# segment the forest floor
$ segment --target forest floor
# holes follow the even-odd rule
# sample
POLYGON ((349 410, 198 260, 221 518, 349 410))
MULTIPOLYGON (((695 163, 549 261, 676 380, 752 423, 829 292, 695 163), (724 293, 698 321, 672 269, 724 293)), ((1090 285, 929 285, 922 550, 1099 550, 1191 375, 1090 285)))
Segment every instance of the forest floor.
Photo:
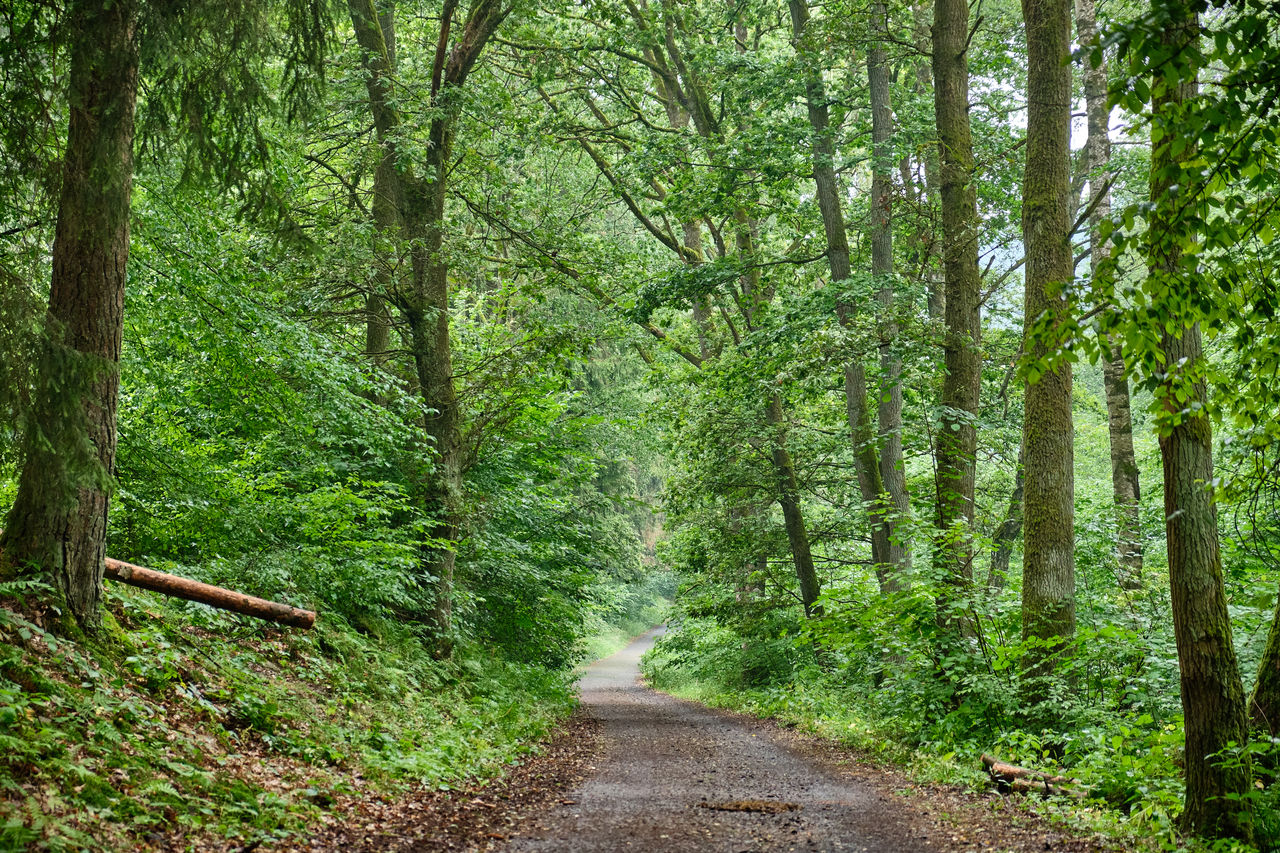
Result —
POLYGON ((395 801, 334 804, 328 824, 307 840, 271 848, 292 851, 452 850, 553 851, 773 851, 796 850, 907 851, 1099 851, 1107 849, 1095 840, 1075 837, 1029 811, 1024 799, 916 783, 894 769, 863 761, 842 747, 771 722, 708 708, 651 690, 639 683, 639 659, 657 637, 652 631, 622 651, 591 666, 582 677, 582 708, 539 753, 501 779, 459 792, 428 791, 395 801))

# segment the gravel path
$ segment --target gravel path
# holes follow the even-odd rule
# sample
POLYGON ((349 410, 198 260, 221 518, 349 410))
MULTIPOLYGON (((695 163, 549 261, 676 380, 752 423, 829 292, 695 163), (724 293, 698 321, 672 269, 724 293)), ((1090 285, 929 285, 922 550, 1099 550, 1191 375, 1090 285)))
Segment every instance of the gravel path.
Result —
POLYGON ((890 793, 858 781, 793 748, 776 731, 652 691, 639 684, 639 659, 661 633, 661 628, 638 639, 624 650, 589 667, 581 681, 583 709, 603 725, 603 752, 594 775, 557 807, 523 826, 508 851, 733 851, 829 850, 834 851, 903 851, 944 848, 923 839, 890 793))

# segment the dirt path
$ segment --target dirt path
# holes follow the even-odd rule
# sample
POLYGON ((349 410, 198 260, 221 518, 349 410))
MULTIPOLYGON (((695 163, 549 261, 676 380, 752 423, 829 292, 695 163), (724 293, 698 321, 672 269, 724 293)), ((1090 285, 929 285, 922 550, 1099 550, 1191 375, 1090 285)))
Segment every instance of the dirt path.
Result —
POLYGON ((519 825, 507 851, 730 851, 899 851, 1000 849, 1019 850, 1095 850, 1090 843, 1065 837, 1023 814, 993 814, 989 802, 979 804, 977 817, 958 814, 973 806, 961 794, 953 803, 945 790, 924 792, 895 774, 841 765, 832 751, 772 726, 677 700, 639 685, 638 661, 660 633, 654 630, 614 656, 591 665, 581 680, 583 709, 602 724, 602 752, 593 775, 559 805, 519 825))

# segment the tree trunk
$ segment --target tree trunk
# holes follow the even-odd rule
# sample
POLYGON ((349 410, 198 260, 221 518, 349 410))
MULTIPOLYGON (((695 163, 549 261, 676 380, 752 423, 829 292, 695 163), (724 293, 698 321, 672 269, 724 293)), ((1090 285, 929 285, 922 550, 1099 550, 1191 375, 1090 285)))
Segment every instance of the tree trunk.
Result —
POLYGON ((1134 454, 1130 397, 1126 368, 1118 345, 1111 344, 1107 347, 1108 355, 1103 364, 1105 393, 1107 405, 1114 500, 1118 525, 1117 548, 1120 586, 1128 591, 1141 588, 1144 553, 1141 530, 1139 472, 1134 454))
POLYGON ((1254 729, 1274 737, 1280 735, 1280 597, 1278 597, 1266 647, 1260 661, 1258 675, 1249 703, 1250 720, 1254 729))
MULTIPOLYGON (((1104 365, 1104 380, 1109 429, 1114 499, 1117 511, 1118 533, 1117 548, 1121 586, 1127 590, 1141 587, 1143 553, 1139 513, 1140 501, 1139 474, 1134 455, 1127 371, 1118 345, 1107 344, 1104 365)), ((1087 59, 1083 71, 1088 129, 1086 152, 1092 207, 1089 218, 1091 267, 1096 271, 1111 254, 1110 244, 1101 237, 1100 226, 1110 216, 1109 183, 1111 179, 1109 130, 1110 112, 1107 102, 1107 66, 1105 60, 1095 68, 1087 59)), ((1098 35, 1094 0, 1075 0, 1078 40, 1084 46, 1097 45, 1098 35)))
MULTIPOLYGON (((399 234, 401 201, 394 160, 394 149, 378 141, 378 165, 375 172, 372 205, 372 215, 375 227, 376 267, 371 291, 366 297, 365 313, 366 331, 366 354, 376 366, 385 364, 390 344, 390 321, 387 298, 394 285, 395 272, 398 267, 398 251, 395 247, 399 234)), ((381 12, 378 19, 386 52, 388 74, 394 74, 396 67, 396 48, 394 6, 381 12)))
POLYGON ((1026 253, 1024 350, 1032 361, 1024 408, 1024 550, 1022 596, 1022 638, 1041 641, 1029 648, 1027 698, 1033 702, 1047 697, 1047 688, 1038 677, 1052 675, 1059 652, 1074 633, 1075 619, 1072 376, 1070 361, 1046 371, 1045 361, 1058 354, 1066 342, 1061 339, 1060 324, 1070 319, 1071 305, 1065 296, 1073 279, 1074 264, 1069 213, 1070 171, 1071 72, 1070 68, 1071 0, 1023 0, 1028 56, 1028 131, 1023 196, 1023 234, 1026 253))
MULTIPOLYGON (((1247 756, 1225 758, 1220 753, 1247 743, 1246 707, 1230 625, 1219 548, 1216 508, 1210 486, 1214 478, 1211 425, 1204 413, 1208 388, 1194 373, 1203 357, 1199 323, 1173 314, 1163 325, 1162 347, 1173 372, 1158 390, 1174 423, 1162 427, 1160 441, 1163 466, 1166 531, 1174 632, 1178 652, 1185 731, 1186 793, 1182 825, 1188 831, 1202 836, 1252 838, 1252 822, 1247 803, 1238 799, 1249 791, 1252 773, 1247 756), (1177 392, 1189 395, 1185 402, 1176 401, 1177 392)), ((1158 290, 1169 290, 1171 306, 1190 300, 1182 262, 1184 235, 1178 212, 1186 200, 1178 190, 1180 165, 1197 154, 1192 146, 1183 144, 1176 125, 1184 103, 1199 93, 1196 78, 1167 81, 1158 74, 1152 80, 1153 134, 1150 195, 1149 270, 1158 290), (1175 138, 1181 144, 1177 151, 1169 143, 1175 138)), ((1174 54, 1188 49, 1199 37, 1198 15, 1191 6, 1182 5, 1160 37, 1162 47, 1174 54)))
POLYGON ((802 602, 807 616, 822 616, 822 609, 816 602, 821 590, 811 553, 809 540, 800 505, 799 489, 792 459, 786 447, 785 422, 783 415, 780 396, 775 393, 770 399, 767 411, 767 421, 773 429, 771 457, 778 486, 779 503, 783 512, 785 526, 799 584, 802 602))
POLYGON ((1020 443, 1014 486, 1011 492, 1005 518, 993 537, 994 548, 986 587, 993 589, 1003 589, 1006 582, 1014 546, 1022 531, 1024 512, 1025 468, 1024 470, 1025 452, 1023 447, 1020 443))
POLYGON ((138 77, 137 0, 78 0, 69 6, 67 25, 70 56, 69 125, 53 253, 49 314, 50 348, 42 366, 34 416, 37 429, 25 437, 25 459, 0 546, 14 567, 33 566, 50 580, 80 629, 92 633, 99 627, 110 483, 114 470, 118 393, 133 164, 134 116, 138 77), (70 457, 83 454, 85 472, 70 457))
POLYGON ((969 20, 967 0, 934 0, 932 65, 935 81, 935 109, 940 151, 940 180, 945 288, 944 375, 941 399, 941 420, 937 445, 937 481, 939 541, 936 553, 940 577, 948 588, 939 595, 939 623, 945 635, 965 630, 965 621, 956 611, 957 599, 972 585, 972 546, 971 531, 974 509, 976 426, 980 388, 980 274, 978 264, 978 221, 973 175, 975 167, 969 115, 967 47, 969 20))
MULTIPOLYGON (((945 280, 939 269, 936 257, 936 238, 930 216, 929 227, 921 226, 918 232, 917 243, 920 249, 921 268, 927 287, 928 314, 931 321, 941 324, 945 319, 945 280)), ((927 6, 913 1, 912 9, 915 43, 919 58, 915 65, 915 89, 918 95, 933 91, 934 81, 932 62, 932 38, 927 6)), ((924 147, 921 157, 924 176, 923 198, 925 209, 931 211, 938 204, 941 179, 938 147, 935 143, 924 147)))
MULTIPOLYGON (((891 339, 882 348, 883 358, 894 372, 885 393, 891 400, 880 407, 887 410, 891 433, 890 458, 883 457, 869 407, 865 367, 856 357, 845 364, 846 415, 854 447, 856 471, 862 498, 868 508, 873 562, 882 592, 903 590, 910 553, 903 535, 895 528, 906 507, 895 504, 895 492, 886 492, 885 469, 893 476, 897 496, 906 504, 906 492, 901 460, 901 389, 896 384, 901 365, 892 354, 891 339)), ((816 193, 825 231, 829 268, 833 282, 851 278, 850 252, 834 166, 834 146, 829 127, 829 112, 818 64, 807 61, 806 96, 811 130, 811 150, 816 193)), ((877 130, 880 134, 877 150, 880 164, 874 171, 873 194, 877 200, 872 213, 873 243, 873 272, 887 276, 892 275, 892 241, 889 218, 889 182, 884 164, 892 122, 888 101, 888 72, 882 45, 874 52, 880 99, 877 130)), ((804 0, 789 0, 795 47, 803 57, 805 32, 810 15, 804 0)), ((837 304, 837 315, 842 325, 851 325, 852 305, 837 304)), ((891 283, 877 296, 892 305, 891 283)), ((873 106, 878 89, 873 85, 873 106)))
MULTIPOLYGON (((705 362, 718 354, 712 317, 710 298, 702 295, 694 302, 692 313, 694 324, 697 330, 699 345, 699 358, 705 362)), ((682 224, 683 245, 686 251, 686 263, 696 267, 703 262, 704 254, 701 225, 695 219, 682 224)))
POLYGON ((430 184, 406 195, 406 227, 412 247, 412 288, 402 307, 411 337, 411 346, 422 397, 428 409, 424 423, 435 450, 434 467, 421 486, 423 505, 432 521, 429 532, 432 541, 421 550, 422 574, 435 585, 430 619, 438 637, 437 653, 444 657, 451 653, 452 593, 456 544, 461 528, 462 461, 461 414, 454 384, 449 323, 448 267, 442 251, 448 163, 451 146, 451 117, 432 121, 430 171, 435 173, 430 184))
POLYGON ((305 629, 312 628, 317 617, 316 613, 182 577, 134 565, 107 557, 105 561, 105 574, 113 579, 130 585, 186 600, 199 602, 214 607, 282 624, 305 629))
MULTIPOLYGON (((1186 800, 1182 823, 1188 831, 1207 836, 1251 837, 1251 822, 1246 805, 1223 798, 1244 794, 1252 783, 1248 760, 1223 763, 1216 753, 1247 743, 1246 706, 1230 626, 1219 548, 1216 509, 1209 484, 1213 482, 1212 435, 1208 418, 1202 415, 1186 419, 1160 439, 1164 478, 1166 530, 1175 637, 1178 651, 1186 743, 1186 800)), ((1164 337, 1163 347, 1169 363, 1193 365, 1203 357, 1198 324, 1164 337)), ((1194 402, 1204 404, 1208 396, 1203 382, 1197 382, 1194 402)), ((1176 249, 1156 260, 1162 265, 1175 261, 1176 249)))
POLYGON ((454 383, 450 342, 448 268, 443 251, 448 170, 457 103, 448 98, 449 91, 462 86, 488 41, 508 13, 497 0, 479 0, 468 12, 463 34, 451 42, 450 31, 456 1, 446 0, 432 68, 431 99, 437 113, 430 126, 423 176, 419 176, 401 154, 399 135, 401 119, 392 95, 394 46, 384 37, 384 24, 371 0, 348 0, 352 22, 360 47, 377 138, 394 168, 387 173, 388 193, 400 203, 399 223, 405 240, 410 246, 411 280, 406 292, 394 294, 409 329, 410 345, 421 395, 428 410, 424 423, 437 455, 418 487, 418 501, 432 522, 420 556, 422 586, 431 590, 428 618, 437 636, 436 654, 447 657, 452 651, 452 590, 456 540, 460 532, 463 453, 461 438, 461 415, 454 383))
POLYGON ((911 549, 905 522, 910 512, 902 445, 903 394, 901 384, 902 362, 895 350, 899 327, 893 316, 895 297, 894 279, 891 138, 893 134, 893 117, 890 94, 890 71, 886 46, 888 42, 888 13, 884 2, 874 2, 870 11, 873 42, 867 59, 873 143, 871 224, 872 272, 879 280, 877 299, 882 315, 879 331, 879 348, 881 383, 877 416, 880 446, 879 466, 885 497, 881 500, 887 515, 886 526, 889 538, 887 562, 892 568, 894 589, 905 589, 909 584, 911 549))

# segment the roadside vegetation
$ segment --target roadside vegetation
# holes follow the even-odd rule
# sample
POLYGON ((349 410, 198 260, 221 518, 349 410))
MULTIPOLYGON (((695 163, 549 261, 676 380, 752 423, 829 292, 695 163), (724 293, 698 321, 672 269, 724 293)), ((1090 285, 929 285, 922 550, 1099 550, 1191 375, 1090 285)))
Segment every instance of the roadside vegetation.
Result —
POLYGON ((1080 778, 1090 811, 1128 836, 1266 849, 1280 844, 1280 400, 1277 310, 1280 19, 1271 0, 828 0, 545 0, 189 0, 9 0, 0 16, 0 732, 0 832, 10 845, 73 847, 98 831, 126 849, 171 826, 227 835, 296 831, 344 786, 439 785, 502 767, 566 712, 571 668, 656 619, 669 599, 675 629, 648 664, 656 684, 844 731, 887 755, 950 756, 968 777, 980 753, 1080 778), (107 556, 321 613, 314 634, 289 632, 115 588, 103 576, 107 556))

